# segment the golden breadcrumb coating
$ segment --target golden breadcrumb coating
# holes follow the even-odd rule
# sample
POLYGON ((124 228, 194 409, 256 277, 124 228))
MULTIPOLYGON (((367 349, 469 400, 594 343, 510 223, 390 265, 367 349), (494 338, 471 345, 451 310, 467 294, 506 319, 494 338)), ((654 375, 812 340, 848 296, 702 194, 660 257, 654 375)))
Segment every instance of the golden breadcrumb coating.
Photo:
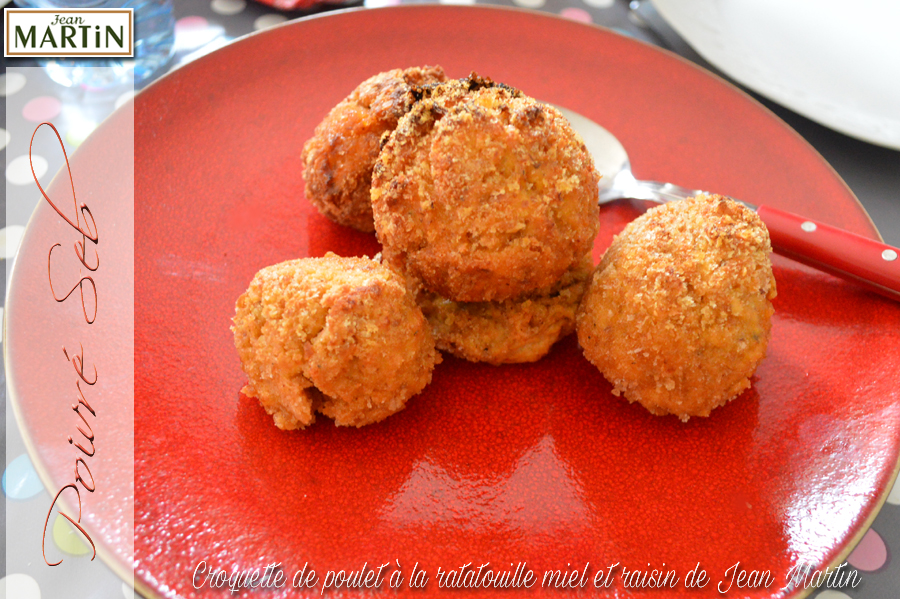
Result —
POLYGON ((385 263, 422 281, 427 288, 451 300, 468 302, 497 301, 520 297, 551 286, 591 250, 598 228, 597 184, 599 177, 584 143, 558 111, 505 86, 475 77, 439 85, 426 91, 386 141, 373 171, 372 198, 376 232, 384 248, 385 263))
POLYGON ((614 240, 596 270, 577 316, 577 335, 585 355, 629 401, 640 403, 654 414, 675 414, 685 421, 691 416, 706 416, 750 386, 750 378, 766 354, 776 289, 769 258, 771 248, 767 230, 756 213, 722 196, 703 196, 656 207, 629 224, 614 240))
POLYGON ((313 137, 305 143, 302 153, 306 197, 323 214, 335 222, 366 232, 374 231, 370 194, 372 168, 379 153, 381 136, 395 128, 400 117, 407 112, 415 101, 411 88, 447 80, 440 66, 392 70, 375 75, 363 82, 346 98, 335 106, 315 130, 313 137))
POLYGON ((249 397, 256 397, 282 430, 302 428, 315 422, 315 411, 334 419, 336 425, 357 427, 377 422, 404 408, 407 400, 430 383, 434 365, 440 361, 429 327, 401 277, 368 258, 342 258, 329 253, 326 257, 293 260, 262 269, 256 274, 247 291, 238 299, 232 328, 236 347, 249 382, 242 392, 249 397))
POLYGON ((592 257, 588 254, 551 287, 525 297, 496 302, 454 302, 419 286, 417 301, 430 325, 438 348, 470 361, 495 364, 534 362, 546 355, 554 344, 574 331, 576 310, 587 287, 593 268, 592 257))

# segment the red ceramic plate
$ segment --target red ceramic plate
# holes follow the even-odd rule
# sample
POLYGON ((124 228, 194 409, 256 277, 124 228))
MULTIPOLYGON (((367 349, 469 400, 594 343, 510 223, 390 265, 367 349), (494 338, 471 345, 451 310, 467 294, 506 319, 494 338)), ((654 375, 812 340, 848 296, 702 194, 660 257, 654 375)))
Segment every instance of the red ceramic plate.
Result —
MULTIPOLYGON (((900 440, 900 306, 776 256, 773 261, 778 287, 771 345, 749 391, 705 420, 657 417, 610 394, 610 385, 582 356, 573 336, 560 343, 540 363, 492 368, 445 357, 428 388, 397 416, 360 430, 336 428, 325 418, 305 432, 280 432, 256 401, 239 394, 245 381, 228 330, 236 299, 260 267, 302 256, 376 254, 376 238, 337 226, 319 215, 303 197, 299 150, 325 113, 360 82, 381 70, 438 63, 453 77, 474 70, 595 119, 627 146, 637 176, 726 192, 751 202, 771 204, 876 238, 876 230, 847 187, 799 136, 741 92, 670 54, 599 28, 524 11, 473 7, 413 6, 342 13, 285 25, 249 37, 174 72, 142 92, 135 100, 135 481, 134 568, 139 591, 152 596, 231 596, 228 590, 195 589, 191 580, 200 562, 231 572, 280 563, 288 585, 265 596, 286 597, 319 594, 327 572, 384 566, 381 588, 351 591, 362 596, 442 594, 438 572, 491 563, 484 571, 534 571, 535 586, 507 593, 558 597, 559 589, 540 589, 545 570, 587 570, 585 594, 660 597, 659 589, 625 588, 633 570, 674 571, 679 583, 664 596, 721 596, 733 569, 770 574, 735 582, 724 596, 761 598, 806 595, 807 590, 786 585, 790 568, 805 564, 820 569, 842 560, 872 521, 895 476, 900 440), (291 589, 291 578, 305 566, 318 574, 313 590, 291 589), (699 564, 709 579, 703 590, 684 589, 686 575, 699 564), (609 587, 592 590, 595 574, 615 564, 609 587), (404 582, 395 592, 389 583, 398 570, 404 582), (408 588, 425 577, 424 589, 408 588)), ((634 212, 604 208, 595 259, 634 212)), ((492 597, 496 590, 454 591, 492 597)), ((122 554, 112 539, 108 551, 122 554)))

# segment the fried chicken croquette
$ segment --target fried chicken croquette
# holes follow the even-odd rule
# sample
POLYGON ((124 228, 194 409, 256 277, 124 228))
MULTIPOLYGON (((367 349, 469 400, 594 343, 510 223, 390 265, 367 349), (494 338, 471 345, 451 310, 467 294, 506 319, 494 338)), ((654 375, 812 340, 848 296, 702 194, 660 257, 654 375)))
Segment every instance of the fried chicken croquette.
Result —
POLYGON ((329 254, 323 258, 298 259, 267 267, 257 273, 246 292, 238 299, 232 329, 244 372, 250 380, 242 392, 249 397, 256 397, 282 430, 302 428, 314 423, 316 411, 334 419, 336 425, 358 427, 379 421, 403 409, 408 399, 421 391, 431 380, 434 365, 441 360, 427 323, 401 277, 368 258, 344 258, 329 254))
POLYGON ((616 237, 597 268, 577 314, 577 336, 585 355, 614 386, 614 394, 623 393, 630 402, 639 402, 655 415, 674 414, 684 421, 693 416, 708 416, 711 410, 728 402, 750 386, 750 378, 766 354, 776 289, 769 258, 771 248, 768 232, 756 213, 729 199, 717 196, 703 196, 656 207, 632 222, 616 237))
POLYGON ((522 298, 511 299, 500 302, 454 302, 418 286, 417 301, 430 325, 437 348, 473 362, 484 362, 496 365, 514 363, 534 362, 546 355, 554 344, 574 331, 576 310, 586 289, 593 267, 591 256, 587 255, 552 286, 522 298))
POLYGON ((381 136, 395 128, 400 117, 405 114, 416 100, 411 93, 412 88, 445 81, 446 77, 440 66, 390 70, 376 75, 362 83, 346 98, 334 107, 317 128, 302 150, 303 173, 306 183, 305 196, 323 214, 334 222, 366 232, 374 231, 370 194, 372 168, 379 153, 381 136))
POLYGON ((506 86, 474 77, 431 87, 401 120, 384 145, 373 172, 372 198, 376 232, 383 246, 385 263, 422 281, 426 288, 455 302, 501 301, 524 296, 553 285, 591 249, 599 227, 597 197, 598 175, 584 143, 557 109, 544 105, 506 86))

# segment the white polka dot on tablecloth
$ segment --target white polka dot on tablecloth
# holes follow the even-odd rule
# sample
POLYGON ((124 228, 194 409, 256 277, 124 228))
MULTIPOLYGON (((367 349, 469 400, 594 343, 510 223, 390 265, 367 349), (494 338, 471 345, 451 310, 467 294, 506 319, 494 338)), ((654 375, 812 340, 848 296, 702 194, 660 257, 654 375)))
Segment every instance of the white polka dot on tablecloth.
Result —
POLYGON ((887 560, 887 548, 882 538, 874 529, 868 530, 863 538, 847 559, 848 563, 859 570, 866 572, 872 572, 877 570, 884 566, 887 560))
POLYGON ((17 73, 7 73, 0 76, 0 96, 10 96, 21 90, 25 85, 27 81, 24 75, 17 73))
POLYGON ((514 4, 526 8, 537 9, 542 7, 546 4, 546 0, 513 0, 514 4))
POLYGON ((829 589, 822 592, 817 595, 815 595, 814 599, 852 599, 848 595, 842 592, 831 589, 829 589))
POLYGON ((40 587, 35 579, 25 574, 19 573, 14 573, 0 579, 0 589, 2 589, 4 597, 10 599, 41 599, 40 587))
POLYGON ((234 15, 243 11, 246 6, 245 0, 212 0, 210 6, 213 12, 223 15, 234 15))
MULTIPOLYGON (((44 488, 27 454, 22 454, 11 461, 7 466, 2 477, 2 487, 5 494, 12 499, 23 500, 33 497, 41 492, 44 488)), ((0 318, 2 318, 2 309, 0 309, 0 318)))
MULTIPOLYGON (((22 155, 9 162, 6 171, 6 177, 9 182, 15 185, 25 185, 34 183, 29 157, 26 155, 22 155)), ((35 175, 40 178, 48 171, 48 165, 47 160, 38 155, 32 155, 32 161, 35 175)))
POLYGON ((582 0, 587 5, 596 8, 610 8, 615 4, 615 0, 582 0))
POLYGON ((254 30, 261 30, 269 28, 284 22, 288 19, 285 16, 277 14, 267 14, 257 18, 254 22, 254 30))
POLYGON ((590 14, 585 10, 578 8, 569 7, 564 9, 560 12, 561 16, 568 19, 584 23, 592 23, 593 20, 590 14))
POLYGON ((6 259, 11 259, 15 256, 24 233, 24 226, 18 225, 10 225, 0 230, 0 247, 4 252, 3 257, 6 259))
POLYGON ((122 592, 124 599, 139 599, 133 588, 132 588, 126 583, 122 583, 122 592))
POLYGON ((11 138, 9 132, 5 129, 0 128, 0 143, 0 150, 4 149, 8 145, 11 138))
POLYGON ((22 116, 27 120, 34 122, 38 122, 49 121, 60 114, 62 107, 61 101, 57 98, 50 96, 39 96, 26 103, 22 111, 22 116))
POLYGON ((176 23, 176 29, 175 44, 177 51, 189 50, 193 50, 204 47, 223 35, 225 29, 220 25, 208 22, 205 18, 198 16, 188 16, 178 20, 176 23))

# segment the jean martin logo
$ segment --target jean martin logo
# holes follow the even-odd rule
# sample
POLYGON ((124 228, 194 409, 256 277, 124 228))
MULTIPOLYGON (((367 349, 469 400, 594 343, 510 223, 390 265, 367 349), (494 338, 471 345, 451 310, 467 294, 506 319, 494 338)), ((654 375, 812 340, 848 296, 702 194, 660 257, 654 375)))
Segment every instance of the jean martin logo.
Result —
POLYGON ((133 9, 5 9, 5 57, 65 57, 70 56, 93 57, 133 57, 134 47, 134 26, 133 9))

